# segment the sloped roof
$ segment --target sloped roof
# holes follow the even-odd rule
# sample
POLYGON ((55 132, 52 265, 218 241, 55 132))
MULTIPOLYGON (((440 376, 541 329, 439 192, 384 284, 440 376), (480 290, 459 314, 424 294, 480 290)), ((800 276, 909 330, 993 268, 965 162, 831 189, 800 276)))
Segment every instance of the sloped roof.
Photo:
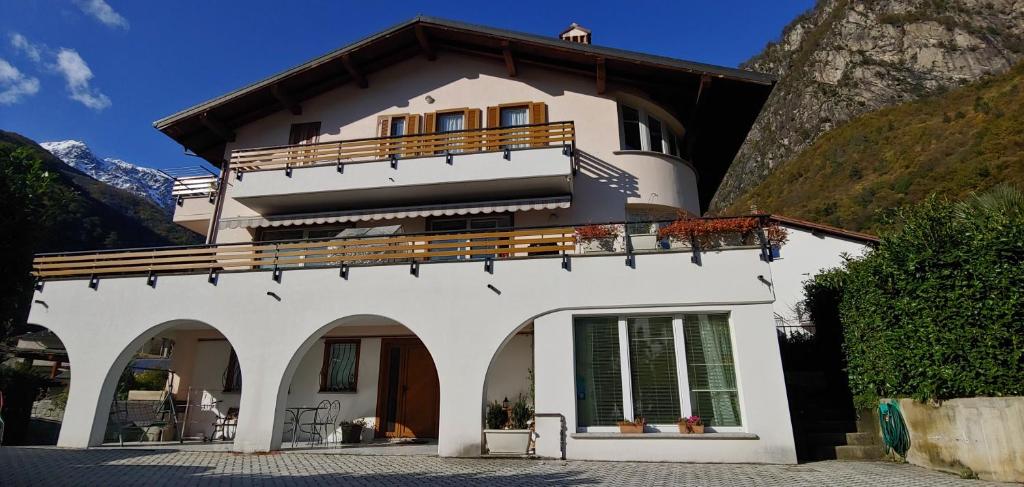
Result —
POLYGON ((823 224, 781 215, 771 214, 770 219, 784 225, 841 238, 863 242, 867 244, 875 245, 880 242, 879 237, 874 235, 840 228, 823 224))
POLYGON ((710 199, 775 83, 774 77, 749 71, 594 45, 569 42, 560 39, 425 16, 419 16, 262 80, 180 111, 154 122, 155 127, 187 148, 216 165, 220 165, 226 141, 231 139, 233 129, 286 108, 285 99, 293 105, 350 82, 373 85, 372 73, 403 60, 422 55, 432 57, 445 51, 464 52, 491 57, 502 63, 504 49, 510 50, 517 62, 594 76, 597 64, 603 63, 608 82, 636 85, 652 95, 659 104, 672 110, 688 127, 687 142, 700 175, 702 206, 710 199))

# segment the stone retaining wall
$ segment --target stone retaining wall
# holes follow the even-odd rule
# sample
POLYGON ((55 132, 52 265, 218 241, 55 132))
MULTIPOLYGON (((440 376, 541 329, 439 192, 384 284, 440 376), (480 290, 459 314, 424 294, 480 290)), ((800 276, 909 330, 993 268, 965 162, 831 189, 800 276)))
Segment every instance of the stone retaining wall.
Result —
POLYGON ((907 462, 917 465, 964 475, 976 474, 981 479, 999 481, 1024 482, 1024 397, 1009 397, 999 398, 979 397, 947 400, 938 405, 925 404, 909 399, 901 399, 899 403, 910 433, 911 445, 907 455, 907 462))

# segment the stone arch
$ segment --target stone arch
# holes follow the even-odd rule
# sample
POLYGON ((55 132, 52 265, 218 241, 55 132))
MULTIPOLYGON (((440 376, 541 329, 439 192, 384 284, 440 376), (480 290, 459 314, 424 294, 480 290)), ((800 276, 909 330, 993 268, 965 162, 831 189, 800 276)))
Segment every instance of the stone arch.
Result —
MULTIPOLYGON (((309 381, 310 377, 297 377, 301 367, 311 365, 307 362, 318 352, 314 346, 334 330, 342 331, 342 336, 332 336, 336 339, 354 338, 360 340, 359 363, 359 386, 354 397, 363 402, 362 413, 366 413, 366 395, 372 396, 372 402, 376 405, 378 390, 377 382, 383 341, 391 339, 414 339, 421 344, 434 368, 434 379, 437 385, 438 392, 444 388, 443 377, 437 372, 438 358, 429 341, 415 327, 397 319, 374 313, 358 313, 333 320, 313 330, 291 355, 285 367, 277 389, 271 449, 279 449, 284 442, 285 428, 286 410, 289 404, 289 397, 298 380, 309 381), (381 341, 377 346, 367 346, 368 339, 381 341), (383 334, 373 332, 373 328, 384 330, 383 334), (406 333, 396 334, 395 330, 404 330, 406 333), (364 383, 365 378, 372 378, 369 384, 364 383), (371 365, 370 369, 364 368, 367 364, 371 365)), ((299 387, 298 396, 313 394, 309 401, 312 407, 321 400, 322 391, 309 389, 309 384, 299 387)), ((340 420, 361 419, 374 415, 355 413, 343 406, 340 420)), ((438 407, 435 420, 439 420, 440 411, 438 407)), ((316 363, 323 360, 322 354, 316 363)), ((303 373, 311 372, 302 368, 303 373)), ((296 401, 302 401, 300 396, 296 401)))
MULTIPOLYGON (((116 357, 110 363, 101 383, 89 438, 89 445, 99 445, 103 443, 111 408, 111 404, 114 399, 117 386, 125 369, 129 366, 135 355, 143 346, 153 338, 172 330, 212 330, 218 333, 230 344, 235 343, 223 330, 202 320, 188 318, 169 320, 147 328, 122 346, 116 357)), ((244 351, 239 350, 237 354, 237 365, 241 370, 241 375, 245 375, 246 363, 244 351)), ((175 394, 176 400, 181 400, 179 394, 175 394)))

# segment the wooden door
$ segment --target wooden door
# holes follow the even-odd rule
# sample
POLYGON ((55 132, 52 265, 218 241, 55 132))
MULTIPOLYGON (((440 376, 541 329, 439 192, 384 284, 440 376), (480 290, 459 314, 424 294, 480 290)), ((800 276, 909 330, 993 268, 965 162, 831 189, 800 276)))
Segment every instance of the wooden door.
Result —
POLYGON ((439 405, 439 385, 436 370, 432 358, 424 345, 417 338, 384 338, 382 342, 378 395, 376 436, 394 438, 436 438, 438 431, 439 405))

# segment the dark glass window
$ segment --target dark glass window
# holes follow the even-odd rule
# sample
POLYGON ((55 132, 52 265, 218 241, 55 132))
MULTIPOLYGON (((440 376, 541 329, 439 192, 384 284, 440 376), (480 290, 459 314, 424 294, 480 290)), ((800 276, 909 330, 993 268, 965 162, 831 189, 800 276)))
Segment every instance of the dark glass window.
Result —
POLYGON ((359 340, 326 340, 325 346, 323 367, 321 373, 321 392, 355 392, 357 382, 359 354, 359 340))
POLYGON ((598 426, 614 426, 624 418, 622 390, 622 382, 617 317, 581 317, 574 320, 574 343, 577 423, 579 427, 598 426))
POLYGON ((649 149, 649 150, 657 152, 664 152, 662 125, 660 121, 655 118, 648 116, 649 149))
POLYGON ((639 112, 635 109, 627 106, 622 106, 623 142, 623 150, 642 150, 642 142, 640 128, 639 112))

